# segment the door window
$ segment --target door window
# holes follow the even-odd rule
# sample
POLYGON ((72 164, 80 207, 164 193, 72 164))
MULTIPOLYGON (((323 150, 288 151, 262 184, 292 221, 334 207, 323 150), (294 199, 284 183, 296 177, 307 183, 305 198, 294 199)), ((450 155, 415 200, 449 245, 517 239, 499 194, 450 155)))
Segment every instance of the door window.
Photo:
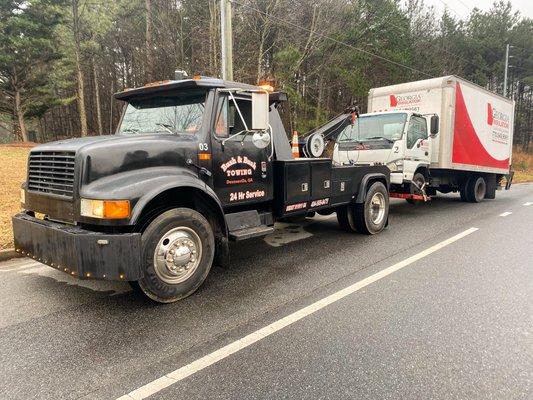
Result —
POLYGON ((427 124, 425 118, 417 116, 412 116, 409 123, 407 134, 407 148, 412 149, 416 143, 420 139, 428 139, 427 128, 427 124))
POLYGON ((215 135, 218 137, 224 138, 229 136, 228 117, 228 96, 223 96, 219 100, 215 122, 214 131, 215 135))
POLYGON ((232 100, 229 105, 230 133, 229 131, 230 136, 245 130, 247 126, 249 130, 252 125, 252 105, 251 100, 235 98, 236 102, 239 109, 238 110, 232 100), (243 117, 239 115, 239 110, 243 117), (244 124, 245 121, 246 126, 244 124))
POLYGON ((219 100, 214 128, 215 136, 223 138, 245 131, 247 126, 249 130, 252 123, 252 104, 250 100, 237 98, 235 99, 239 110, 237 110, 234 102, 227 96, 223 96, 219 100), (241 115, 239 115, 239 111, 240 110, 241 115))

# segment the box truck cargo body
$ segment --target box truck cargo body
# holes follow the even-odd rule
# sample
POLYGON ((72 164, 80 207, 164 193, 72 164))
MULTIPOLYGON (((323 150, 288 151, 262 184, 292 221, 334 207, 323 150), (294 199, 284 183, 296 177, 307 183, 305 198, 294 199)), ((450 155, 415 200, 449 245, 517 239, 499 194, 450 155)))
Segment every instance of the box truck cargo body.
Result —
POLYGON ((439 116, 440 122, 439 134, 435 138, 431 138, 431 167, 453 169, 501 173, 508 174, 511 158, 514 111, 514 102, 455 76, 443 77, 373 89, 369 91, 368 112, 403 110, 408 110, 420 114, 435 114, 439 116))
POLYGON ((478 196, 492 199, 502 177, 510 173, 514 116, 514 102, 454 75, 371 89, 368 98, 368 114, 362 114, 355 125, 345 129, 348 133, 339 135, 334 159, 341 164, 384 163, 391 169, 391 181, 398 191, 435 193, 436 189, 442 192, 459 191, 465 200, 475 201, 476 187, 478 196), (470 190, 472 196, 468 196, 468 185, 472 186, 470 190), (420 190, 420 185, 424 185, 424 190, 420 190))

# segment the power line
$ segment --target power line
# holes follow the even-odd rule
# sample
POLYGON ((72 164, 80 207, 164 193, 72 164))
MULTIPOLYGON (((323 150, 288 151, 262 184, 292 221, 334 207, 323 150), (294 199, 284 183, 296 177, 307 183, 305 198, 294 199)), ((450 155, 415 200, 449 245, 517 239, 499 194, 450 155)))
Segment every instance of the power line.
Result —
POLYGON ((472 8, 465 3, 464 1, 460 0, 458 0, 463 6, 469 10, 469 12, 472 11, 472 8))
POLYGON ((445 7, 446 8, 450 9, 450 10, 454 13, 461 19, 463 18, 457 11, 444 1, 443 0, 439 0, 445 7))
POLYGON ((395 61, 360 48, 354 46, 350 44, 334 38, 317 31, 314 31, 289 21, 279 18, 273 16, 263 11, 251 6, 239 2, 235 0, 229 0, 233 3, 246 8, 250 9, 267 17, 271 19, 307 32, 318 36, 322 38, 347 47, 360 52, 371 56, 381 60, 426 76, 432 78, 433 76, 425 72, 401 63, 395 61))

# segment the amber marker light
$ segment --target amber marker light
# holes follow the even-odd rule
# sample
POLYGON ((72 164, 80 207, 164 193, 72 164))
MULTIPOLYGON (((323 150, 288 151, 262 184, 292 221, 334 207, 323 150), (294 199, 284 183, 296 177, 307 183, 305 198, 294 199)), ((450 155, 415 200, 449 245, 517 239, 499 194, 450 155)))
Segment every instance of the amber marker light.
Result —
POLYGON ((262 89, 269 93, 275 92, 274 91, 274 85, 273 87, 274 81, 275 80, 265 79, 260 81, 259 82, 258 86, 262 89))
POLYGON ((130 204, 128 200, 103 200, 85 199, 81 199, 80 206, 80 212, 82 216, 104 219, 122 219, 130 217, 130 204))

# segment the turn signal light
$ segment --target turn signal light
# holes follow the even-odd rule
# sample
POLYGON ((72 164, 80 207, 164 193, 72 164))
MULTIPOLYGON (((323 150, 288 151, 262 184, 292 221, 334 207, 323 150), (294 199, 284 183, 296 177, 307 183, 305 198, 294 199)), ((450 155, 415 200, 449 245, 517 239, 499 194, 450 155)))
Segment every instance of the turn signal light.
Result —
POLYGON ((81 199, 80 210, 82 216, 105 219, 122 219, 130 217, 130 203, 126 200, 103 200, 81 199))

